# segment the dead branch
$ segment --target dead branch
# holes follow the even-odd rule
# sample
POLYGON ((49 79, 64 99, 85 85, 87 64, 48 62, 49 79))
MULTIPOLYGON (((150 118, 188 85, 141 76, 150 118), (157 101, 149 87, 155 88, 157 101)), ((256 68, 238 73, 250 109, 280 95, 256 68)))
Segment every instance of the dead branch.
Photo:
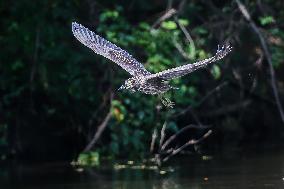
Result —
POLYGON ((162 22, 171 17, 175 14, 176 14, 177 11, 173 8, 171 8, 167 10, 166 11, 162 16, 157 19, 153 25, 152 24, 151 30, 155 28, 162 22))
POLYGON ((92 114, 88 122, 88 130, 86 131, 87 133, 86 135, 88 140, 91 140, 92 137, 91 134, 93 123, 98 113, 106 106, 109 99, 108 99, 110 94, 111 96, 112 94, 112 90, 113 89, 109 88, 107 93, 103 96, 102 101, 102 102, 99 106, 92 114))
POLYGON ((164 141, 165 135, 165 131, 167 124, 167 123, 166 121, 163 125, 162 130, 161 128, 160 140, 159 147, 161 150, 161 147, 164 141))
POLYGON ((178 136, 182 133, 189 129, 194 128, 199 128, 197 129, 204 128, 208 128, 208 126, 203 126, 205 125, 199 126, 201 125, 195 125, 191 124, 187 126, 186 126, 180 130, 175 134, 173 135, 168 139, 164 142, 161 148, 161 151, 164 151, 169 144, 174 141, 177 137, 178 136))
POLYGON ((190 140, 180 147, 172 151, 172 153, 167 156, 164 158, 163 158, 162 162, 165 162, 169 160, 169 158, 170 158, 175 155, 182 151, 182 150, 190 145, 193 145, 199 143, 209 136, 212 132, 212 130, 209 130, 208 132, 204 134, 201 138, 197 139, 198 140, 192 139, 190 140))
POLYGON ((150 153, 153 153, 155 145, 155 142, 158 136, 157 135, 157 129, 155 128, 153 132, 151 142, 150 149, 150 153))
POLYGON ((269 65, 270 77, 271 86, 273 91, 274 96, 277 106, 279 112, 281 117, 282 122, 284 123, 284 114, 282 105, 280 100, 278 91, 277 86, 275 72, 274 67, 273 69, 272 59, 271 55, 269 51, 268 46, 264 37, 260 30, 256 25, 252 19, 247 9, 243 3, 239 0, 236 0, 238 7, 244 17, 248 22, 251 27, 257 35, 260 41, 265 56, 267 60, 269 65))
POLYGON ((183 57, 184 58, 187 60, 191 59, 190 58, 187 53, 183 50, 183 48, 180 43, 179 44, 175 38, 172 39, 174 45, 179 52, 183 57))
POLYGON ((156 20, 152 26, 151 29, 152 30, 157 27, 160 23, 166 20, 174 15, 179 13, 182 12, 183 9, 185 4, 186 4, 186 0, 182 0, 179 4, 177 10, 176 9, 172 7, 173 1, 174 0, 168 0, 167 7, 165 13, 156 20))
MULTIPOLYGON (((84 152, 86 152, 92 149, 92 148, 96 143, 100 137, 102 133, 105 129, 112 115, 111 111, 111 106, 110 108, 110 109, 103 121, 98 127, 98 128, 92 139, 89 143, 85 148, 83 151, 84 152)), ((110 101, 110 107, 111 105, 111 103, 113 98, 113 94, 111 94, 110 101)))
MULTIPOLYGON (((189 54, 194 55, 195 55, 195 48, 196 50, 194 42, 191 36, 184 26, 181 24, 180 23, 177 17, 175 16, 174 18, 176 23, 177 23, 179 27, 184 34, 188 42, 191 47, 191 51, 193 51, 189 54)), ((189 58, 191 59, 195 57, 190 56, 189 58)))
MULTIPOLYGON (((196 144, 200 142, 209 136, 212 132, 212 130, 210 130, 201 137, 202 138, 188 140, 186 143, 181 146, 167 149, 168 146, 182 133, 191 128, 199 128, 197 129, 203 128, 207 128, 210 126, 190 125, 186 126, 180 130, 175 134, 171 136, 164 142, 165 135, 165 131, 167 124, 167 122, 165 122, 161 130, 159 148, 158 152, 154 155, 154 162, 159 166, 161 166, 162 162, 166 161, 173 156, 181 152, 185 148, 190 145, 192 145, 196 144), (164 159, 163 156, 167 156, 164 159)), ((150 152, 154 152, 154 146, 157 136, 157 131, 155 128, 152 135, 151 147, 150 148, 150 152)))

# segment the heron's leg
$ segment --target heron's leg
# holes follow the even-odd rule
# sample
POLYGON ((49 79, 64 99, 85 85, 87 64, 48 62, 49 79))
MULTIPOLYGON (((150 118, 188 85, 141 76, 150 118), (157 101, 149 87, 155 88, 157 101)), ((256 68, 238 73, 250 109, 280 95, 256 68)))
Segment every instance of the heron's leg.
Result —
POLYGON ((158 94, 159 99, 161 100, 162 104, 168 108, 173 108, 174 104, 175 106, 174 102, 173 102, 168 98, 167 98, 162 94, 158 94))

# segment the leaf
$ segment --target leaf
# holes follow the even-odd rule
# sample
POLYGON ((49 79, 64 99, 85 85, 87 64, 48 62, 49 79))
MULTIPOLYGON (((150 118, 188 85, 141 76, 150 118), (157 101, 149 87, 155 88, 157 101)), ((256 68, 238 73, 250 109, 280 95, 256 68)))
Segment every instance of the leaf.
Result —
POLYGON ((119 14, 119 12, 117 11, 113 11, 107 10, 101 14, 99 18, 101 22, 103 22, 109 19, 113 19, 113 20, 118 18, 119 14))
POLYGON ((178 19, 179 24, 183 25, 184 26, 188 26, 189 25, 189 21, 185 19, 178 19))
POLYGON ((271 16, 263 16, 265 17, 260 17, 259 19, 262 26, 268 25, 274 23, 275 21, 275 19, 271 16))
POLYGON ((164 21, 164 23, 163 21, 161 25, 162 27, 163 28, 169 30, 173 30, 177 28, 177 24, 175 22, 171 21, 164 21))
POLYGON ((200 35, 204 34, 207 34, 208 32, 205 28, 199 27, 198 27, 194 29, 194 33, 195 32, 198 34, 202 34, 200 35))
POLYGON ((145 22, 141 22, 139 25, 140 28, 146 30, 150 30, 150 28, 151 28, 149 24, 145 22))
POLYGON ((191 86, 188 88, 189 95, 190 94, 192 97, 197 96, 197 91, 195 87, 191 86))
POLYGON ((100 163, 100 155, 99 153, 95 151, 90 151, 92 152, 83 153, 79 154, 77 161, 77 162, 79 165, 88 166, 98 166, 100 163))
POLYGON ((216 81, 218 79, 221 77, 221 70, 219 66, 215 64, 214 64, 211 69, 211 73, 216 81))
POLYGON ((15 61, 12 65, 12 70, 15 71, 16 71, 23 68, 24 66, 24 65, 21 60, 19 60, 15 61))

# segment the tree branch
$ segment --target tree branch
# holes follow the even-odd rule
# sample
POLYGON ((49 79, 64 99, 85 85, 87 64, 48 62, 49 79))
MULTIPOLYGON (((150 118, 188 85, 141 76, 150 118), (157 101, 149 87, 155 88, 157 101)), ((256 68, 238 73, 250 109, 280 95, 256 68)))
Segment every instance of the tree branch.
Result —
POLYGON ((268 48, 268 46, 264 37, 259 29, 253 21, 247 9, 243 3, 239 0, 236 0, 238 7, 244 17, 248 22, 251 27, 257 35, 259 39, 266 58, 268 62, 271 79, 270 81, 274 96, 281 118, 281 119, 284 124, 284 114, 282 105, 280 99, 277 87, 275 72, 273 66, 272 62, 272 58, 268 48))
MULTIPOLYGON (((84 152, 90 151, 92 148, 96 143, 100 137, 102 133, 105 129, 112 115, 111 110, 111 106, 110 109, 103 121, 98 127, 98 128, 92 139, 89 143, 85 148, 83 151, 84 152)), ((111 95, 111 99, 110 102, 112 101, 113 97, 112 93, 111 95)))
POLYGON ((190 124, 191 125, 186 126, 180 130, 175 134, 173 135, 168 139, 164 142, 161 148, 161 151, 164 151, 169 144, 177 138, 177 136, 189 129, 194 128, 199 128, 197 129, 204 128, 208 128, 208 126, 200 125, 202 126, 198 125, 194 125, 190 124))
POLYGON ((194 139, 190 140, 180 147, 172 151, 172 153, 170 154, 161 161, 163 162, 167 162, 165 161, 169 160, 169 158, 177 154, 183 150, 185 148, 190 145, 193 145, 199 143, 209 136, 212 132, 212 130, 210 130, 206 133, 200 138, 196 140, 194 139))

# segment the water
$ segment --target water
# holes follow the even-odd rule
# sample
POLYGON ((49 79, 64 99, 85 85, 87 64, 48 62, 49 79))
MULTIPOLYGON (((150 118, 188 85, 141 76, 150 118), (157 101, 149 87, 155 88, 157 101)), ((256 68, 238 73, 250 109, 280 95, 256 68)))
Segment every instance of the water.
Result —
POLYGON ((264 151, 257 153, 225 153, 221 155, 215 155, 211 160, 204 160, 199 156, 196 155, 188 157, 177 158, 169 163, 174 171, 164 174, 160 174, 159 171, 135 169, 126 169, 114 170, 109 166, 97 168, 77 169, 66 163, 40 164, 26 165, 15 163, 6 163, 1 165, 0 174, 0 189, 11 188, 23 188, 27 189, 32 188, 38 188, 55 189, 59 188, 78 189, 88 189, 107 188, 122 189, 126 188, 133 189, 192 189, 239 189, 259 189, 263 188, 268 189, 279 189, 284 188, 284 151, 264 151))

